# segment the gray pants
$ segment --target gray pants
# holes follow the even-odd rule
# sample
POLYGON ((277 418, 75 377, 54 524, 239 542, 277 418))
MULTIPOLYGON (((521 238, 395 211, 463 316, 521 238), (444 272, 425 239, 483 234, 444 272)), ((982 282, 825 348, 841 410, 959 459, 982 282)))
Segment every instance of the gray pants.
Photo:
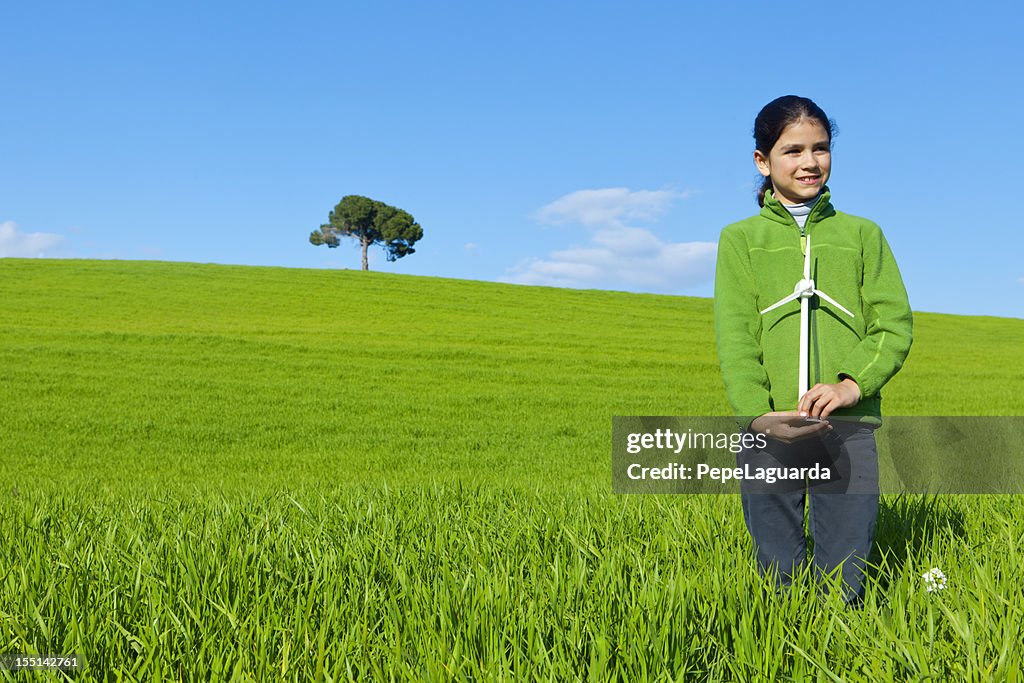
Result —
POLYGON ((787 586, 806 561, 806 540, 804 528, 804 507, 809 498, 809 529, 813 544, 813 563, 818 573, 832 574, 839 567, 846 591, 844 598, 848 603, 857 603, 863 596, 864 569, 871 550, 879 507, 878 459, 873 430, 870 426, 833 420, 833 430, 827 437, 807 439, 790 445, 770 440, 767 448, 745 450, 737 455, 738 467, 775 468, 809 467, 816 463, 829 469, 830 479, 781 481, 773 484, 744 480, 740 487, 745 522, 752 537, 761 573, 775 576, 779 586, 787 586))

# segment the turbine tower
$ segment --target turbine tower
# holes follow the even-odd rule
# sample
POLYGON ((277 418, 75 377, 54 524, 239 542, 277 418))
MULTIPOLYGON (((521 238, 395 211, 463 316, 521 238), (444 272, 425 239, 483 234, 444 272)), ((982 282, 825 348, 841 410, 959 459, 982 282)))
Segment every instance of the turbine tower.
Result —
POLYGON ((822 291, 816 289, 814 281, 810 277, 811 249, 811 237, 807 234, 803 274, 803 278, 797 282, 794 292, 760 312, 762 315, 774 309, 798 298, 800 299, 800 330, 799 349, 798 402, 809 389, 809 300, 816 295, 852 318, 856 316, 822 291))

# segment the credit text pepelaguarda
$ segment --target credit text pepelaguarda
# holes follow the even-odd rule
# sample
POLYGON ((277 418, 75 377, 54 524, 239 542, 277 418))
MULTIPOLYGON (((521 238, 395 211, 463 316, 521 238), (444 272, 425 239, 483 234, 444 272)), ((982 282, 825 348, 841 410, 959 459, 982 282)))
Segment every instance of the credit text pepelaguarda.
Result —
POLYGON ((707 479, 722 482, 747 480, 772 484, 778 481, 822 481, 831 479, 831 470, 818 464, 811 467, 752 467, 748 464, 741 467, 714 467, 702 462, 692 466, 679 463, 670 463, 661 467, 645 467, 638 463, 633 463, 627 469, 627 476, 634 480, 702 480, 707 479))

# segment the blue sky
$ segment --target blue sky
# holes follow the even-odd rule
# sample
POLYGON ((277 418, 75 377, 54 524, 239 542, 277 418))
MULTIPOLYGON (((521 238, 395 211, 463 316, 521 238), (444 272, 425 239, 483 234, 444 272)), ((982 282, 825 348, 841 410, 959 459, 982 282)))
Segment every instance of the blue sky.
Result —
POLYGON ((836 208, 880 223, 897 257, 915 310, 1024 317, 1024 222, 1014 200, 1021 195, 1024 136, 1021 131, 1022 9, 1009 3, 936 4, 862 3, 839 9, 820 3, 300 3, 57 3, 0 4, 0 255, 170 260, 318 268, 359 268, 355 243, 332 250, 310 246, 307 238, 344 194, 363 194, 409 210, 426 232, 415 254, 392 264, 371 252, 372 269, 443 277, 711 296, 716 237, 723 226, 755 213, 752 122, 761 105, 784 93, 812 97, 838 124, 830 186, 836 208))

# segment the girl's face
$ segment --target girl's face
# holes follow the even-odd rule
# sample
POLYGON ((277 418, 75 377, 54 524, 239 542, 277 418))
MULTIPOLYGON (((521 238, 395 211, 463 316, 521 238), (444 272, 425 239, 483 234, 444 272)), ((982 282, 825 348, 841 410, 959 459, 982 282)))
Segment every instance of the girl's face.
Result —
POLYGON ((803 118, 786 127, 766 158, 761 151, 755 150, 754 157, 755 164, 762 175, 771 179, 775 197, 784 204, 798 204, 814 199, 821 191, 830 176, 831 159, 829 133, 817 120, 803 118))

